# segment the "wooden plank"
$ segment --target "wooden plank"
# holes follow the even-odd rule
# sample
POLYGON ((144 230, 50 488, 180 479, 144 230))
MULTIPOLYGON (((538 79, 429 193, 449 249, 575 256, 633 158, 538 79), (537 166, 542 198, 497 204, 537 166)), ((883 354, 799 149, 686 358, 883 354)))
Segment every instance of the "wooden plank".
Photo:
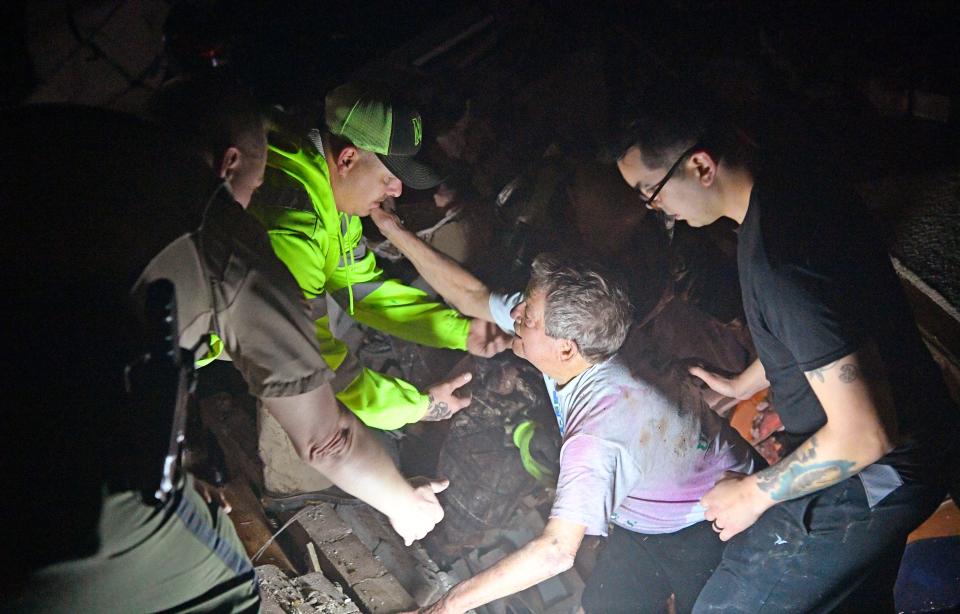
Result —
MULTIPOLYGON (((275 530, 263 512, 258 499, 244 480, 235 478, 225 486, 223 491, 232 508, 229 516, 249 557, 253 557, 273 535, 275 530)), ((275 565, 290 576, 296 576, 298 572, 297 568, 278 542, 273 541, 253 563, 257 565, 266 564, 275 565)))
MULTIPOLYGON (((223 489, 225 496, 233 508, 229 516, 250 558, 273 536, 275 529, 266 516, 253 487, 259 483, 262 473, 256 454, 256 429, 254 421, 247 416, 236 397, 222 392, 202 400, 199 404, 201 418, 204 424, 215 436, 223 451, 230 479, 223 489)), ((254 563, 275 565, 292 577, 297 575, 297 567, 278 542, 272 542, 254 563)))
POLYGON ((221 393, 201 400, 199 404, 201 419, 204 425, 214 433, 223 450, 231 478, 244 477, 255 490, 260 490, 262 483, 262 467, 257 450, 257 432, 255 420, 242 405, 243 400, 227 393, 221 393))

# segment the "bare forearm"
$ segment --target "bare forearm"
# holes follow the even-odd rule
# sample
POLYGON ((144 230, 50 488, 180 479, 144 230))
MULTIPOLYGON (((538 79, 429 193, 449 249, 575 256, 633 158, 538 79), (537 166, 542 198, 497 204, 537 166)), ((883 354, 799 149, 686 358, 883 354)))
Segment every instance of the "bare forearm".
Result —
POLYGON ((851 440, 847 433, 839 432, 828 423, 792 453, 770 468, 749 476, 731 474, 722 479, 701 499, 706 519, 713 522, 714 529, 719 531, 721 540, 726 541, 752 525, 768 509, 780 502, 811 494, 851 477, 881 456, 875 446, 861 445, 851 440))
POLYGON ((460 264, 433 248, 413 233, 396 224, 389 227, 379 226, 385 235, 415 267, 420 275, 447 301, 464 315, 491 321, 488 303, 489 291, 485 285, 464 269, 460 264))
POLYGON ((397 469, 392 460, 374 436, 371 430, 363 425, 349 412, 344 412, 353 423, 349 428, 351 441, 341 454, 312 458, 310 464, 343 490, 355 496, 386 515, 391 516, 395 507, 412 498, 413 489, 397 469))
POLYGON ((369 431, 351 413, 339 408, 328 385, 297 397, 262 399, 265 405, 283 427, 301 458, 322 473, 339 487, 385 513, 390 509, 391 499, 404 501, 412 495, 412 489, 395 468, 390 458, 369 431))
POLYGON ((464 612, 495 600, 518 592, 565 571, 572 566, 573 557, 560 551, 547 536, 541 536, 479 574, 457 585, 437 603, 422 611, 432 614, 464 612))
POLYGON ((889 413, 890 402, 885 380, 865 377, 862 370, 860 356, 854 354, 806 374, 827 415, 827 423, 792 453, 775 465, 757 474, 756 478, 758 487, 775 501, 791 499, 815 492, 848 478, 879 459, 892 448, 892 440, 884 423, 884 414, 889 413))
POLYGON ((776 464, 752 476, 758 489, 769 497, 773 503, 801 497, 818 491, 845 480, 880 458, 884 453, 878 446, 858 445, 842 437, 836 436, 825 426, 789 455, 776 464))
POLYGON ((750 366, 737 376, 736 383, 737 392, 736 397, 740 399, 748 399, 761 390, 770 386, 766 378, 765 370, 759 359, 756 359, 750 366))
POLYGON ((720 539, 726 541, 752 525, 768 509, 779 502, 811 494, 847 479, 883 456, 892 446, 883 417, 887 413, 883 381, 869 382, 860 376, 858 357, 852 354, 832 364, 806 373, 813 390, 824 409, 828 421, 818 431, 789 455, 773 466, 750 476, 726 475, 701 499, 706 519, 713 522, 714 529, 720 532, 720 539))

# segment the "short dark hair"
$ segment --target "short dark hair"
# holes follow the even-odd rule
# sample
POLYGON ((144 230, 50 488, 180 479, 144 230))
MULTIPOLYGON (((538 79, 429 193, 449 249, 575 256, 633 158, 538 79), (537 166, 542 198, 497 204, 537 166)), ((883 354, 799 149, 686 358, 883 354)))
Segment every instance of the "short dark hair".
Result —
POLYGON ((231 75, 218 70, 209 70, 171 80, 162 87, 154 98, 149 108, 153 119, 163 126, 184 138, 199 151, 211 154, 215 159, 230 147, 236 147, 247 153, 253 153, 250 149, 262 147, 265 130, 264 117, 251 93, 231 75))
POLYGON ((573 260, 549 253, 543 253, 534 258, 528 292, 544 292, 544 332, 551 337, 575 341, 581 355, 593 365, 616 354, 624 342, 632 322, 633 308, 624 287, 615 276, 594 263, 573 260))
POLYGON ((325 144, 329 148, 332 156, 335 160, 346 147, 357 147, 352 142, 328 131, 325 134, 325 144))
POLYGON ((671 78, 664 78, 650 83, 645 92, 634 95, 624 106, 620 120, 610 136, 607 147, 609 157, 620 160, 633 146, 639 149, 643 163, 650 168, 668 168, 688 148, 699 145, 717 160, 725 160, 729 165, 753 168, 753 149, 744 139, 717 99, 706 89, 691 83, 671 78))

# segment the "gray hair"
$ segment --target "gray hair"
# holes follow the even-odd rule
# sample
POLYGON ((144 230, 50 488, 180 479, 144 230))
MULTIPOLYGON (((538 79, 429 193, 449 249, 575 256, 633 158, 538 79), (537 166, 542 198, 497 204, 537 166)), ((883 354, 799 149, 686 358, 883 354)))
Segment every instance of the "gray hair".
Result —
POLYGON ((532 264, 532 275, 527 289, 528 293, 543 291, 545 296, 544 317, 545 333, 550 337, 574 341, 581 355, 590 363, 595 364, 615 354, 625 341, 633 316, 633 308, 623 286, 591 263, 574 262, 550 253, 544 253, 537 256, 532 264))

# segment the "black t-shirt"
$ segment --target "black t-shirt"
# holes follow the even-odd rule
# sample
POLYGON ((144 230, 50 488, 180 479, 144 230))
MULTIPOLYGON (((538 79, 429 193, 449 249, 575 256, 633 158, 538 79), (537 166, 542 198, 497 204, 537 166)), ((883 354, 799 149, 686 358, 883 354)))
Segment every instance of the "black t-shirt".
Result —
POLYGON ((771 387, 773 402, 793 443, 799 443, 826 423, 826 415, 803 372, 823 367, 871 342, 876 344, 894 398, 901 444, 880 462, 896 466, 904 478, 914 475, 914 471, 940 462, 958 434, 958 415, 949 398, 941 374, 920 337, 900 283, 882 241, 872 227, 869 215, 856 196, 823 182, 804 183, 798 172, 768 172, 758 177, 751 194, 749 208, 739 232, 738 261, 745 313, 753 339, 771 387))

